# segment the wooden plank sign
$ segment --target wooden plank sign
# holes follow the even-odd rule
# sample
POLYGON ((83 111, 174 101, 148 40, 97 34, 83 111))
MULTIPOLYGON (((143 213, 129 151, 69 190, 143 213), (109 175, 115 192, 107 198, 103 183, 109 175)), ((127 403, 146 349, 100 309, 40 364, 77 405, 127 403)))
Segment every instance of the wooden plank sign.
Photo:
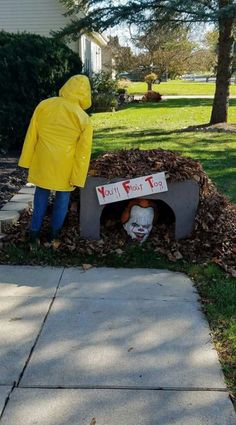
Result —
POLYGON ((146 195, 168 191, 168 189, 165 174, 164 172, 154 174, 140 177, 132 179, 129 179, 118 182, 111 183, 96 187, 99 204, 102 205, 129 199, 142 197, 146 195))

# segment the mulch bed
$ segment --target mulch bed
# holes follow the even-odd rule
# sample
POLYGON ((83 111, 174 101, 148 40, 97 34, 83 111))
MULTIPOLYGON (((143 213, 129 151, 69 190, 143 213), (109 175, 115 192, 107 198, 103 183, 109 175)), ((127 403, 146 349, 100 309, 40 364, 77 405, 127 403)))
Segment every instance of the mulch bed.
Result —
MULTIPOLYGON (((105 177, 109 179, 117 177, 132 178, 157 172, 165 171, 169 182, 191 179, 195 180, 200 186, 200 200, 193 233, 190 238, 178 241, 174 240, 174 223, 168 223, 162 220, 156 223, 150 236, 143 246, 151 249, 158 255, 162 254, 172 261, 176 261, 180 259, 195 263, 205 263, 212 262, 218 264, 227 272, 236 277, 236 206, 231 204, 227 197, 220 193, 203 170, 201 165, 198 161, 178 155, 176 153, 159 149, 144 151, 134 149, 111 152, 103 155, 96 159, 91 161, 89 175, 105 177)), ((78 212, 73 202, 62 232, 62 244, 57 254, 76 253, 83 255, 91 255, 95 253, 105 257, 113 251, 119 255, 123 253, 130 242, 120 223, 119 217, 107 217, 102 224, 101 235, 101 240, 97 241, 82 240, 79 235, 79 225, 78 212)), ((7 230, 6 242, 17 245, 21 243, 25 244, 26 237, 25 233, 30 221, 31 211, 25 211, 21 216, 19 223, 7 230)), ((50 213, 50 210, 42 230, 42 242, 46 242, 46 238, 50 213)), ((74 202, 78 196, 77 189, 71 197, 74 202)), ((24 180, 25 176, 17 174, 17 178, 24 180)))
POLYGON ((191 132, 194 131, 207 132, 226 133, 236 133, 236 124, 232 123, 220 123, 211 125, 208 124, 204 124, 200 125, 190 126, 186 128, 179 130, 179 132, 183 132, 187 131, 191 132))
POLYGON ((15 153, 10 156, 6 155, 0 157, 0 208, 8 201, 10 200, 12 196, 16 194, 26 182, 27 176, 27 171, 21 168, 21 169, 17 167, 18 157, 15 153))

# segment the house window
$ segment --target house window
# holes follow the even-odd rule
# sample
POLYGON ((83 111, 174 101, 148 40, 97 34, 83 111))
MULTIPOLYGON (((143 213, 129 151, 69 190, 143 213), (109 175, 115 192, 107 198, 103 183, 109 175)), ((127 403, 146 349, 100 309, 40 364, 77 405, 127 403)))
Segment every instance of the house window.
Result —
POLYGON ((91 53, 91 44, 90 40, 86 38, 85 40, 85 44, 84 61, 84 65, 85 71, 89 74, 93 73, 92 72, 92 68, 91 53))

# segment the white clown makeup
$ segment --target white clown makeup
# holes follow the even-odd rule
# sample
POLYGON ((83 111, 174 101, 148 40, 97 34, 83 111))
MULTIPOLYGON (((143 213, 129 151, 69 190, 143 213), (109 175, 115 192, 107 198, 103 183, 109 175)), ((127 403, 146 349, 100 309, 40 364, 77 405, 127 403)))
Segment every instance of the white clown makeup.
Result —
POLYGON ((134 240, 136 240, 142 243, 146 240, 150 233, 152 229, 154 216, 154 207, 142 207, 138 205, 134 205, 130 211, 130 216, 128 221, 123 224, 123 226, 129 236, 134 240))

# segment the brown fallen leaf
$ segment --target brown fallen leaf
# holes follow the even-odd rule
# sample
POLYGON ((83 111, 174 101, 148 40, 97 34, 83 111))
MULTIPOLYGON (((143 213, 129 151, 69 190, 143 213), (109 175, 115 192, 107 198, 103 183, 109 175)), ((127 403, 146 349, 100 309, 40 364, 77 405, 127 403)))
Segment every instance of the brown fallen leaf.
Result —
POLYGON ((202 304, 206 304, 211 305, 215 303, 212 301, 212 300, 204 298, 201 298, 201 300, 202 304))
POLYGON ((211 263, 212 262, 216 264, 221 264, 222 262, 222 260, 220 258, 214 257, 211 259, 211 263))
POLYGON ((183 258, 183 256, 180 252, 180 250, 179 252, 178 250, 174 252, 173 255, 177 260, 179 260, 183 258))
POLYGON ((175 257, 175 254, 174 256, 172 252, 167 252, 167 256, 169 260, 174 262, 178 259, 175 257))
POLYGON ((200 176, 196 175, 195 176, 194 174, 193 179, 198 182, 200 181, 200 176))
MULTIPOLYGON (((181 254, 185 261, 199 264, 216 263, 228 273, 235 277, 236 225, 236 204, 231 204, 229 200, 219 192, 203 169, 199 162, 190 158, 184 157, 174 152, 158 149, 146 150, 132 149, 110 152, 91 161, 90 170, 90 175, 95 175, 106 178, 107 180, 119 177, 124 178, 134 178, 162 171, 169 176, 168 182, 179 182, 189 179, 193 179, 199 183, 199 204, 192 235, 184 240, 175 241, 175 223, 165 210, 160 215, 148 239, 143 246, 143 249, 149 249, 158 256, 162 255, 168 256, 171 261, 176 261, 181 254)), ((119 214, 113 217, 111 213, 107 214, 104 208, 104 219, 101 225, 101 241, 89 241, 81 239, 79 225, 78 214, 73 211, 69 211, 67 219, 62 229, 61 246, 57 247, 57 256, 63 258, 64 263, 70 265, 70 253, 75 253, 84 258, 94 254, 104 258, 112 252, 118 255, 126 252, 129 245, 135 245, 127 237, 120 223, 119 214)), ((20 246, 24 248, 27 243, 26 230, 31 219, 32 213, 31 209, 22 213, 17 224, 6 229, 4 239, 0 241, 0 247, 11 246, 20 246)), ((43 250, 47 239, 48 229, 50 225, 50 207, 49 212, 46 216, 42 230, 41 245, 43 250)), ((18 170, 16 175, 6 176, 6 181, 0 184, 0 189, 10 181, 12 186, 16 185, 15 178, 22 176, 22 171, 18 170)), ((45 263, 45 259, 39 260, 38 256, 33 253, 29 260, 32 264, 45 263)), ((79 203, 79 190, 75 189, 71 195, 71 202, 79 203)), ((0 263, 8 262, 7 254, 1 252, 0 263)), ((0 201, 6 201, 6 194, 5 189, 0 192, 0 201)), ((85 272, 94 266, 85 264, 82 270, 85 272)))
POLYGON ((114 251, 119 255, 122 255, 124 251, 121 249, 119 248, 114 251))
POLYGON ((89 175, 92 176, 96 176, 97 175, 97 171, 92 169, 89 170, 89 175))
POLYGON ((232 277, 236 277, 236 269, 230 268, 227 270, 231 275, 232 277))
POLYGON ((59 240, 54 240, 51 242, 51 246, 53 250, 57 250, 60 246, 61 245, 61 241, 59 240))
POLYGON ((85 271, 89 270, 89 269, 93 268, 93 265, 91 264, 86 264, 86 263, 82 265, 82 269, 85 271))

